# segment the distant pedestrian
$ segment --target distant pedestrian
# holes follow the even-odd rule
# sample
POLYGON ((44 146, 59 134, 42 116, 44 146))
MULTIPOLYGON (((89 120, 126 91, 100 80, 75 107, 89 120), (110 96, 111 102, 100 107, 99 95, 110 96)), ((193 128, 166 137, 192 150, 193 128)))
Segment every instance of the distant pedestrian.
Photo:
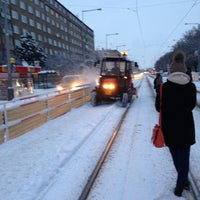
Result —
POLYGON ((188 74, 190 78, 190 81, 194 81, 192 79, 192 72, 191 67, 187 67, 187 71, 186 74, 188 74))
MULTIPOLYGON (((165 143, 168 147, 172 157, 174 165, 176 169, 177 173, 177 177, 176 186, 173 193, 177 196, 181 196, 184 189, 189 189, 188 173, 189 173, 190 146, 195 143, 195 129, 193 115, 192 111, 196 104, 196 88, 194 84, 190 81, 190 77, 186 73, 187 70, 185 66, 185 54, 182 52, 176 52, 173 57, 172 63, 170 67, 170 73, 167 78, 167 82, 163 83, 161 110, 162 108, 162 128, 165 140, 165 143)), ((160 100, 159 93, 158 91, 156 98, 155 106, 157 111, 159 112, 160 100)))
POLYGON ((160 73, 158 73, 157 72, 156 77, 154 80, 154 88, 156 91, 157 93, 160 87, 160 84, 163 82, 162 77, 160 73))

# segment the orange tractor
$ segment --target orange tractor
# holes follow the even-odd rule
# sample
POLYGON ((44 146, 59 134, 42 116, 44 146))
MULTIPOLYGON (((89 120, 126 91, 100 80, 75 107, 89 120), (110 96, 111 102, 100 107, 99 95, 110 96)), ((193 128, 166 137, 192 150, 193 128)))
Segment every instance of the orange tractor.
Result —
POLYGON ((128 60, 124 57, 107 57, 102 59, 99 80, 99 84, 92 90, 91 95, 91 103, 94 107, 95 106, 105 101, 112 99, 121 101, 122 106, 126 107, 127 103, 132 101, 132 96, 136 93, 136 89, 133 84, 131 75, 132 73, 132 62, 128 60))

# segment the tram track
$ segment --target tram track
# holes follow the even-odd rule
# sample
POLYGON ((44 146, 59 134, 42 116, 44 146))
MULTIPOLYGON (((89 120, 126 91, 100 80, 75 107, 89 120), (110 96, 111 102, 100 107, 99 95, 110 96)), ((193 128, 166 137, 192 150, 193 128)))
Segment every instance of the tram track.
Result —
POLYGON ((128 105, 119 122, 119 123, 112 134, 112 135, 105 148, 97 164, 92 173, 79 198, 79 200, 86 200, 89 193, 98 174, 107 156, 114 141, 117 136, 118 133, 125 117, 130 107, 130 104, 128 104, 128 105))
MULTIPOLYGON (((111 137, 106 146, 100 158, 97 163, 88 180, 84 188, 83 189, 81 194, 78 200, 87 200, 87 198, 91 191, 101 169, 108 154, 111 149, 116 137, 117 137, 118 133, 129 110, 131 104, 129 104, 122 116, 119 122, 119 123, 113 132, 111 137)), ((190 170, 189 176, 189 180, 191 183, 191 188, 190 192, 185 192, 183 193, 184 197, 188 200, 199 200, 200 191, 199 190, 195 179, 190 170)), ((153 89, 152 92, 152 97, 155 97, 155 94, 153 89)), ((150 83, 149 82, 149 87, 151 87, 150 83)))
MULTIPOLYGON (((80 184, 82 184, 82 188, 78 193, 74 199, 82 200, 86 200, 91 191, 92 189, 93 191, 94 184, 100 172, 105 160, 108 155, 110 150, 112 149, 112 145, 116 139, 117 136, 123 123, 124 119, 128 112, 130 108, 131 104, 128 104, 127 108, 123 108, 124 111, 121 116, 120 119, 118 117, 118 123, 116 123, 115 128, 113 128, 112 134, 109 134, 109 136, 106 141, 107 141, 103 148, 101 148, 101 154, 99 150, 99 159, 94 163, 92 168, 90 164, 90 171, 86 177, 80 179, 84 179, 85 180, 80 180, 80 184)), ((108 133, 105 122, 109 120, 110 119, 104 116, 104 119, 101 120, 93 130, 91 130, 92 135, 96 134, 96 135, 100 134, 103 130, 106 130, 106 135, 108 133), (104 127, 102 130, 102 125, 104 127)), ((45 191, 46 195, 48 193, 47 198, 43 198, 45 195, 39 196, 42 198, 37 198, 37 200, 41 199, 42 200, 46 200, 53 193, 51 191, 49 194, 49 188, 45 191)), ((85 141, 82 146, 88 146, 87 145, 87 141, 91 139, 90 138, 89 136, 85 141)), ((199 199, 190 195, 191 196, 186 199, 190 200, 192 199, 199 200, 199 199)), ((77 158, 76 159, 73 153, 71 160, 76 160, 77 158)), ((63 169, 64 172, 66 163, 64 163, 63 165, 63 169)), ((117 105, 114 104, 113 107, 115 107, 114 110, 116 110, 117 105)), ((80 149, 83 147, 81 147, 76 151, 84 151, 80 149)), ((112 109, 108 112, 112 113, 112 109)), ((53 179, 52 184, 54 184, 54 180, 53 179)), ((73 161, 71 165, 75 165, 73 163, 73 161)), ((198 197, 198 191, 196 196, 198 197)), ((193 183, 191 186, 193 187, 193 183)), ((192 189, 192 191, 194 190, 196 189, 192 189)), ((84 154, 86 154, 85 151, 84 154)), ((78 177, 78 176, 79 175, 75 176, 78 177)))
MULTIPOLYGON (((159 170, 159 176, 164 173, 169 172, 168 169, 159 169, 155 166, 162 164, 162 158, 169 155, 164 153, 165 149, 159 151, 151 146, 150 139, 150 128, 146 124, 154 123, 158 113, 154 112, 152 101, 148 97, 153 97, 148 90, 144 90, 146 87, 140 87, 143 92, 139 93, 139 98, 134 100, 132 105, 127 105, 130 107, 125 120, 120 120, 126 109, 121 107, 116 103, 92 107, 89 103, 80 108, 81 112, 77 109, 67 115, 61 120, 55 122, 55 129, 57 124, 64 124, 63 130, 52 130, 51 134, 45 135, 37 135, 28 141, 27 150, 40 149, 39 145, 43 146, 39 156, 37 152, 30 158, 36 160, 34 165, 41 165, 43 169, 38 173, 41 168, 37 168, 37 174, 44 174, 36 181, 34 186, 36 193, 32 195, 29 199, 40 200, 68 199, 73 200, 78 200, 83 189, 91 176, 91 173, 97 164, 98 160, 104 153, 104 149, 107 143, 112 140, 114 141, 105 161, 102 169, 98 171, 95 182, 92 189, 89 193, 88 199, 93 199, 91 196, 99 195, 98 189, 102 190, 100 196, 106 193, 104 189, 108 187, 110 192, 115 191, 121 198, 115 198, 113 193, 111 199, 131 199, 126 197, 122 198, 123 195, 127 194, 134 198, 140 187, 138 184, 143 183, 149 186, 144 182, 154 182, 156 190, 160 189, 159 183, 161 178, 156 181, 152 175, 159 170), (43 150, 51 142, 51 155, 43 150), (150 119, 146 113, 144 115, 144 108, 148 108, 148 114, 152 113, 150 119), (110 140, 111 135, 117 130, 116 137, 110 140), (48 157, 48 162, 43 162, 43 157, 48 157), (143 164, 149 168, 137 168, 143 164), (114 178, 114 184, 106 183, 109 178, 112 183, 114 178), (130 190, 124 189, 130 186, 136 187, 130 190), (55 166, 47 167, 53 163, 57 161, 55 166), (123 122, 119 129, 118 122, 123 122), (139 180, 140 176, 147 181, 139 180), (55 142, 54 146, 54 140, 66 142, 55 142), (76 126, 72 125, 72 121, 75 122, 76 126), (142 157, 142 163, 139 162, 142 157), (100 183, 100 187, 96 185, 100 183), (116 186, 115 190, 112 186, 116 186), (141 147, 144 148, 141 152, 141 147)), ((23 155, 23 157, 28 157, 28 152, 24 151, 25 147, 23 146, 22 151, 16 155, 23 155)), ((139 199, 144 194, 139 194, 135 199, 139 199)), ((27 163, 25 170, 32 166, 27 163)), ((170 160, 164 160, 168 166, 170 160)), ((5 158, 3 163, 6 163, 8 159, 5 158)), ((165 180, 161 183, 165 187, 165 180)), ((15 163, 20 159, 17 156, 15 163)), ((20 162, 19 168, 23 167, 20 162)), ((30 175, 30 170, 26 173, 30 175)), ((174 175, 170 175, 172 179, 174 175)), ((154 192, 150 196, 154 196, 154 192)), ((95 199, 103 199, 100 197, 95 199)))
MULTIPOLYGON (((83 189, 81 194, 78 200, 86 200, 90 191, 91 190, 96 179, 98 175, 99 171, 100 171, 109 152, 115 140, 126 116, 130 108, 132 102, 128 104, 118 123, 109 140, 97 163, 88 180, 84 188, 83 189)), ((138 91, 141 85, 142 81, 138 82, 137 83, 137 89, 138 91)))
POLYGON ((189 176, 189 180, 191 184, 191 189, 192 197, 190 197, 189 196, 188 200, 192 200, 190 199, 193 198, 195 200, 200 200, 200 190, 197 184, 197 182, 194 175, 193 174, 191 170, 190 169, 189 176))
MULTIPOLYGON (((90 159, 86 157, 99 157, 100 152, 102 152, 105 145, 99 146, 95 151, 97 152, 91 154, 90 150, 87 148, 88 144, 94 143, 94 148, 97 141, 101 144, 106 143, 109 139, 111 134, 107 133, 114 129, 112 127, 116 126, 121 119, 119 119, 116 116, 116 120, 112 122, 110 122, 110 118, 115 115, 118 116, 120 113, 120 117, 124 112, 124 108, 122 109, 116 109, 117 105, 117 102, 115 103, 107 106, 107 110, 105 114, 102 118, 90 131, 87 135, 86 137, 85 137, 79 142, 77 144, 73 149, 72 153, 63 160, 61 164, 60 164, 56 174, 53 174, 50 178, 47 185, 42 189, 41 190, 42 192, 38 195, 37 196, 37 200, 49 199, 45 196, 50 196, 52 188, 58 183, 56 183, 58 178, 66 169, 67 168, 71 168, 68 166, 74 166, 76 162, 77 156, 77 155, 81 153, 78 152, 83 152, 86 156, 85 160, 90 159), (104 129, 106 130, 105 133, 106 137, 102 137, 100 136, 104 129)), ((93 167, 89 166, 91 164, 88 164, 89 172, 90 174, 90 168, 92 168, 93 167)), ((94 159, 94 162, 96 162, 96 159, 94 159)), ((70 169, 68 173, 69 175, 70 173, 70 169)), ((90 175, 85 175, 88 176, 90 175)))

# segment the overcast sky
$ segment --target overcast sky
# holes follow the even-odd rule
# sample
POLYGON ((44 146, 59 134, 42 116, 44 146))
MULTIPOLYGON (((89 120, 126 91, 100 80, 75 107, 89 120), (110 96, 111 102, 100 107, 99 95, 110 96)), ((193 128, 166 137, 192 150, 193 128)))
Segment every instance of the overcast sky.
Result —
POLYGON ((198 25, 185 25, 185 23, 200 23, 200 0, 121 0, 69 0, 57 0, 75 15, 85 22, 94 32, 95 40, 95 49, 100 49, 108 47, 110 49, 117 49, 120 51, 128 51, 129 58, 135 61, 137 61, 141 68, 147 68, 152 67, 157 59, 162 55, 170 50, 172 45, 174 45, 178 40, 182 38, 185 33, 193 27, 198 25), (97 9, 99 8, 103 9, 100 11, 88 11, 86 10, 97 9), (118 33, 118 35, 114 35, 106 36, 106 34, 112 34, 114 33, 118 33))

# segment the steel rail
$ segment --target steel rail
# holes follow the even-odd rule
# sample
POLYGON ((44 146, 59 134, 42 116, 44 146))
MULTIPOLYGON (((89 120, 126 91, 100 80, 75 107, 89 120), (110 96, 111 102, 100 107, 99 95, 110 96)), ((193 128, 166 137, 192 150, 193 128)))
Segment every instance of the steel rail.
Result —
POLYGON ((86 200, 89 193, 99 172, 102 167, 105 160, 108 154, 115 139, 118 134, 119 131, 125 117, 129 109, 131 104, 129 103, 126 108, 126 109, 121 118, 110 139, 107 144, 101 156, 89 178, 86 185, 85 186, 78 200, 86 200))
MULTIPOLYGON (((103 152, 90 176, 84 188, 83 189, 81 194, 78 200, 86 200, 89 194, 96 179, 100 170, 101 169, 106 158, 111 148, 114 141, 117 136, 120 129, 123 123, 123 121, 127 114, 132 102, 127 105, 126 109, 121 117, 119 122, 114 131, 103 152)), ((137 86, 137 91, 140 88, 142 81, 140 81, 140 82, 137 86)))
POLYGON ((191 186, 191 192, 195 200, 200 200, 200 190, 197 185, 197 183, 194 176, 192 172, 190 170, 189 175, 189 179, 191 186))
MULTIPOLYGON (((100 170, 101 169, 106 158, 111 148, 114 141, 117 136, 122 124, 123 124, 123 121, 127 114, 132 102, 127 105, 126 109, 121 117, 119 122, 114 131, 103 152, 97 163, 88 180, 84 188, 83 189, 81 194, 78 200, 86 200, 89 194, 96 179, 100 170)), ((141 85, 141 80, 140 82, 137 86, 137 89, 139 89, 141 85)))

